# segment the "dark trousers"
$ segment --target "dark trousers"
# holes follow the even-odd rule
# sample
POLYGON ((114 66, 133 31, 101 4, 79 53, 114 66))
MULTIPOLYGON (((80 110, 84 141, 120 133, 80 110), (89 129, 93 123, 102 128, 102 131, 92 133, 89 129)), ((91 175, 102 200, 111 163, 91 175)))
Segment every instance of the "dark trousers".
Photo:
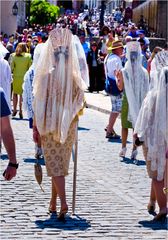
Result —
POLYGON ((100 76, 98 74, 98 67, 91 67, 90 70, 90 75, 89 73, 90 80, 90 84, 89 91, 91 92, 95 91, 99 91, 99 80, 100 76))

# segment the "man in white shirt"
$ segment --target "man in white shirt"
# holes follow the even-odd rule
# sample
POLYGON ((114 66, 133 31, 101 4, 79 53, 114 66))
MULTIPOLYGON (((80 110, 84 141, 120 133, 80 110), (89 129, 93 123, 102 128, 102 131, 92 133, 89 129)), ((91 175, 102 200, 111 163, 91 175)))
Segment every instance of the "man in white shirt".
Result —
MULTIPOLYGON (((122 69, 122 63, 121 58, 123 54, 123 45, 121 41, 117 40, 112 43, 112 49, 111 47, 112 53, 108 55, 107 55, 104 61, 105 68, 106 82, 108 78, 113 79, 115 83, 115 76, 117 71, 121 69, 122 69)), ((121 111, 122 103, 122 91, 121 93, 117 87, 116 88, 114 93, 113 90, 110 94, 112 106, 112 110, 109 119, 109 123, 106 129, 106 138, 113 139, 118 139, 121 137, 120 136, 116 134, 113 128, 113 127, 118 116, 121 111)))
POLYGON ((8 61, 4 59, 5 55, 9 52, 8 51, 1 43, 0 45, 0 87, 2 87, 5 94, 6 100, 10 109, 11 109, 11 88, 12 76, 10 67, 8 61))

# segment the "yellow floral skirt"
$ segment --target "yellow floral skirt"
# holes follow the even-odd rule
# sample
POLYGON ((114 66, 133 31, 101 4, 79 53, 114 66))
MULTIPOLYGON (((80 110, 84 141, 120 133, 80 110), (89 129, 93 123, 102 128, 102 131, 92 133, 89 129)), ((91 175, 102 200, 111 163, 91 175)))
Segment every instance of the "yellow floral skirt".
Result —
POLYGON ((66 143, 60 144, 62 143, 56 142, 53 138, 53 134, 48 134, 44 136, 41 136, 42 145, 44 152, 44 157, 46 165, 47 173, 48 176, 64 176, 68 175, 69 165, 70 160, 72 151, 72 148, 75 140, 76 134, 77 123, 77 119, 75 118, 72 122, 69 129, 67 138, 65 142, 66 143))

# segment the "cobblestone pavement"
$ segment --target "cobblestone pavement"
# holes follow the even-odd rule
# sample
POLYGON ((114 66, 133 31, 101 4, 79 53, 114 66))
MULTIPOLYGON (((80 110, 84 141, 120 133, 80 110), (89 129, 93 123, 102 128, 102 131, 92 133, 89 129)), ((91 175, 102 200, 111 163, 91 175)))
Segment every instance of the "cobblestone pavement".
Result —
MULTIPOLYGON (((65 223, 59 222, 54 215, 50 217, 47 213, 50 195, 50 180, 46 175, 46 170, 44 165, 42 166, 43 170, 43 180, 44 194, 40 189, 35 180, 34 173, 34 147, 31 130, 28 127, 28 122, 26 119, 20 120, 17 117, 12 120, 12 124, 16 140, 17 154, 17 158, 20 164, 17 177, 11 182, 6 182, 3 180, 2 173, 7 163, 7 157, 4 148, 2 149, 1 164, 1 212, 0 239, 3 240, 7 239, 11 240, 20 239, 30 240, 37 239, 55 239, 59 240, 64 239, 74 240, 76 239, 115 240, 143 239, 147 240, 154 239, 167 239, 166 223, 162 224, 152 223, 152 216, 147 213, 146 207, 149 197, 150 181, 147 175, 142 153, 140 148, 138 157, 139 161, 137 166, 129 158, 131 152, 132 139, 130 130, 128 141, 128 152, 125 161, 121 161, 118 156, 121 145, 121 141, 108 141, 105 137, 104 128, 108 121, 108 115, 101 112, 86 108, 84 116, 81 117, 79 125, 79 146, 76 203, 76 216, 71 216, 72 196, 73 163, 71 160, 69 175, 66 180, 67 197, 69 205, 69 214, 65 223)), ((118 134, 120 131, 120 120, 118 119, 115 127, 118 134)), ((44 160, 41 160, 42 165, 44 160)))

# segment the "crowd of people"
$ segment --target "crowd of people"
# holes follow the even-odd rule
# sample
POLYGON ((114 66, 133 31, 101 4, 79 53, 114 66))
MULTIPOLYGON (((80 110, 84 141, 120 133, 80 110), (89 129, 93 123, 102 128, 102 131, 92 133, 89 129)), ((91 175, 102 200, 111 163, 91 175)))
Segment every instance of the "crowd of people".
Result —
POLYGON ((38 26, 23 30, 21 34, 17 33, 10 36, 4 34, 0 36, 0 62, 1 74, 0 78, 1 96, 1 110, 2 138, 9 157, 9 163, 4 175, 6 180, 12 179, 16 174, 17 165, 13 133, 10 127, 10 140, 6 140, 6 126, 11 126, 9 116, 12 110, 12 117, 16 117, 18 110, 18 99, 19 101, 19 118, 23 119, 22 104, 27 112, 29 121, 29 126, 33 131, 33 136, 35 144, 35 154, 36 158, 44 157, 48 174, 51 178, 52 191, 49 212, 56 212, 57 196, 60 198, 61 206, 58 218, 63 219, 68 210, 68 205, 66 201, 65 184, 65 177, 68 173, 69 161, 73 144, 75 140, 78 119, 85 105, 84 91, 95 92, 104 91, 111 98, 112 110, 105 130, 107 139, 119 139, 120 135, 115 132, 114 127, 117 118, 121 113, 121 135, 122 145, 119 157, 125 158, 127 150, 126 146, 129 127, 133 132, 133 141, 131 159, 137 160, 138 146, 142 145, 149 176, 152 180, 150 197, 148 208, 149 213, 154 214, 157 201, 159 208, 159 212, 154 218, 155 222, 166 219, 167 209, 168 184, 167 180, 168 168, 168 87, 168 53, 167 46, 157 47, 151 53, 149 40, 145 35, 145 30, 137 27, 135 23, 130 22, 122 23, 116 13, 116 23, 110 15, 106 20, 103 28, 99 30, 99 21, 91 20, 87 17, 83 19, 77 15, 62 16, 55 24, 44 27, 38 26), (11 111, 11 97, 13 102, 11 111))

